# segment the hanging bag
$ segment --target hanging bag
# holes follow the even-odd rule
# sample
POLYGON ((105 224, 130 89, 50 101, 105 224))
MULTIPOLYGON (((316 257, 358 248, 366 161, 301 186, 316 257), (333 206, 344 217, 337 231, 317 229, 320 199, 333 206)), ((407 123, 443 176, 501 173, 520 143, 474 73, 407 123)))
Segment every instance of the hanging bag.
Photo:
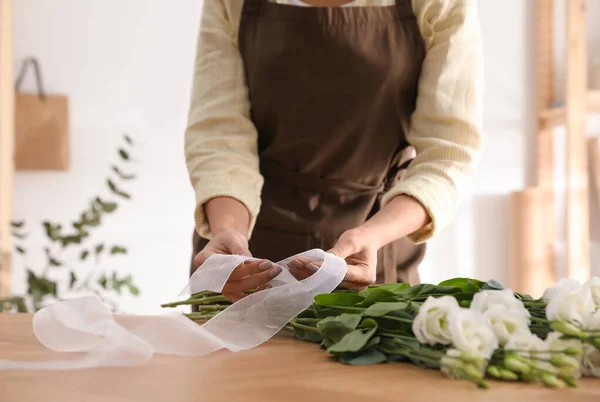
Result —
POLYGON ((69 137, 68 98, 64 95, 45 94, 40 66, 36 58, 28 58, 23 63, 15 84, 15 164, 17 170, 68 170, 70 162, 69 137), (37 93, 20 93, 20 89, 30 65, 34 68, 37 87, 37 93))

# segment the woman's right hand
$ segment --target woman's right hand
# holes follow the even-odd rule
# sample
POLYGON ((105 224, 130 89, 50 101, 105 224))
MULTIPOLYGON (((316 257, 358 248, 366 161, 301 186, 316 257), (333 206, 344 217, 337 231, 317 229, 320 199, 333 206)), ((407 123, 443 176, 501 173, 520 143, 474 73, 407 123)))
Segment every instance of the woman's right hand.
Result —
MULTIPOLYGON (((261 290, 271 287, 269 282, 281 273, 282 268, 266 260, 259 260, 257 261, 247 261, 237 267, 232 273, 223 289, 222 294, 230 300, 234 302, 246 296, 245 292, 252 289, 261 290)), ((246 237, 238 231, 234 230, 224 230, 216 234, 203 250, 194 257, 194 265, 199 268, 212 254, 241 255, 252 257, 248 247, 248 241, 246 237)))

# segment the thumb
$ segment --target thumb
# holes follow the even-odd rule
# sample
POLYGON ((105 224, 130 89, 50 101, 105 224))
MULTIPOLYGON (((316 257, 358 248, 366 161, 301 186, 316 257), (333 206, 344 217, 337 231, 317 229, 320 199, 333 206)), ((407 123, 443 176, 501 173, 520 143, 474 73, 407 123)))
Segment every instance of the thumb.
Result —
POLYGON ((355 242, 350 239, 342 238, 335 244, 335 246, 328 251, 330 253, 340 258, 345 259, 350 256, 358 252, 355 242))
POLYGON ((230 246, 230 250, 231 254, 235 255, 239 255, 248 257, 252 257, 252 255, 246 246, 242 244, 236 243, 235 243, 230 246))

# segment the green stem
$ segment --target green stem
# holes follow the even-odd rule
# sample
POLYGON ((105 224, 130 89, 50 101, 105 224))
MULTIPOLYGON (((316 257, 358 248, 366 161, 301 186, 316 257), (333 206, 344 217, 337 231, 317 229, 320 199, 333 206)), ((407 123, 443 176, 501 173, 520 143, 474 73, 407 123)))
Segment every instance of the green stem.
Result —
POLYGON ((299 323, 294 320, 291 320, 289 324, 293 327, 304 330, 317 333, 319 332, 315 327, 304 325, 299 323))

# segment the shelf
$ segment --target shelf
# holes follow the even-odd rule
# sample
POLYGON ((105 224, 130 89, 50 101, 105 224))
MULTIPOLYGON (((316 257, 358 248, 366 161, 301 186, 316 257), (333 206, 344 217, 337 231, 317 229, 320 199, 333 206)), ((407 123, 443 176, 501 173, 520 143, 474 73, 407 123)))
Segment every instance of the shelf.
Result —
MULTIPOLYGON (((557 107, 551 108, 540 112, 539 116, 540 122, 545 128, 550 128, 566 124, 565 123, 565 107, 566 106, 562 105, 557 107)), ((587 104, 589 113, 600 113, 600 90, 590 90, 588 93, 588 99, 587 104)))

